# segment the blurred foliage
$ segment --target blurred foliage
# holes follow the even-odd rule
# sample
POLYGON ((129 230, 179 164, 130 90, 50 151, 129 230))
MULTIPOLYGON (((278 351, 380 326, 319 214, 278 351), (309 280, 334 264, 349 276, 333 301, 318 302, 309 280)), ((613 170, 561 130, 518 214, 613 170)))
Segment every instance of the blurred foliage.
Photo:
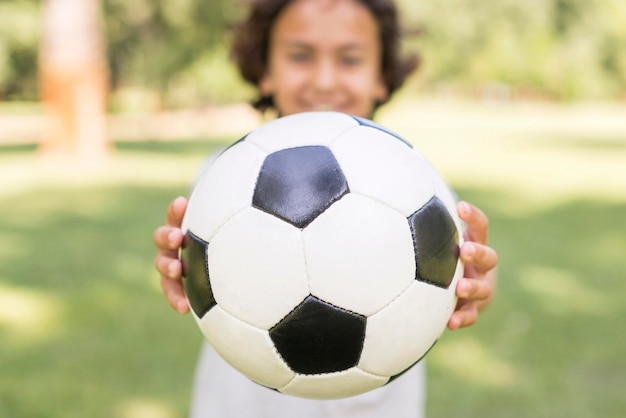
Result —
POLYGON ((622 0, 599 0, 592 2, 584 0, 501 0, 481 3, 481 8, 469 0, 416 2, 401 0, 403 8, 408 11, 407 24, 412 25, 423 23, 426 35, 414 42, 424 55, 424 79, 427 84, 457 85, 465 89, 497 83, 511 87, 521 93, 533 93, 561 100, 618 98, 626 93, 626 3, 622 0))
POLYGON ((37 65, 37 48, 39 37, 39 28, 40 2, 36 0, 0 0, 0 101, 5 97, 26 97, 30 98, 37 97, 37 65))
POLYGON ((122 90, 129 87, 151 88, 156 94, 158 106, 167 107, 188 102, 203 96, 211 99, 211 91, 195 91, 194 85, 202 86, 202 71, 217 75, 221 69, 211 69, 213 59, 220 50, 226 50, 227 25, 234 20, 237 2, 229 1, 180 0, 175 2, 167 2, 151 0, 103 0, 112 86, 114 90, 122 90))
MULTIPOLYGON (((406 27, 421 36, 407 36, 407 50, 418 50, 424 58, 424 65, 414 79, 413 89, 440 90, 511 97, 538 96, 555 100, 621 99, 626 93, 626 2, 622 0, 491 0, 478 4, 469 0, 434 0, 427 2, 398 0, 406 27)), ((129 101, 150 102, 152 107, 174 107, 240 100, 250 95, 228 58, 229 27, 241 14, 245 0, 181 0, 174 2, 151 0, 102 0, 113 94, 112 106, 124 107, 129 101)), ((0 99, 20 99, 31 100, 36 98, 37 48, 39 37, 40 0, 0 0, 0 99)))

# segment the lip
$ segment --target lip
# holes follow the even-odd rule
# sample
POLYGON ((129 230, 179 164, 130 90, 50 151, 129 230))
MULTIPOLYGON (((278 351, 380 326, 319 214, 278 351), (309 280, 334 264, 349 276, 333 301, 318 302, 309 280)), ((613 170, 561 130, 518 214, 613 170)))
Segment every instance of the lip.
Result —
POLYGON ((334 104, 308 104, 303 106, 306 110, 311 111, 331 111, 342 112, 342 109, 345 109, 345 106, 334 104))

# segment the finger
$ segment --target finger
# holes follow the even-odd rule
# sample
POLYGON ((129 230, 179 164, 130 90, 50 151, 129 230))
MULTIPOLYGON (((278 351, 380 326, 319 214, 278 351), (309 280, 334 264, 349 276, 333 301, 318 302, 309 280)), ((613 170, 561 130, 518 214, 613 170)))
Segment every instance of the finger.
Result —
POLYGON ((157 270, 162 276, 171 280, 180 280, 182 277, 182 265, 180 261, 171 257, 167 255, 162 254, 158 254, 155 259, 155 266, 157 270))
POLYGON ((475 303, 465 303, 452 314, 448 322, 448 328, 451 330, 455 330, 472 325, 477 321, 478 315, 478 309, 475 303))
POLYGON ((153 236, 153 240, 155 244, 159 250, 177 250, 181 247, 183 240, 183 233, 179 228, 170 226, 160 226, 154 231, 153 236))
POLYGON ((458 298, 463 300, 472 301, 483 301, 489 299, 493 293, 493 286, 488 280, 482 279, 474 279, 464 278, 460 279, 455 290, 458 298))
POLYGON ((460 258, 463 263, 472 265, 476 272, 483 274, 496 267, 498 260, 498 256, 495 250, 488 246, 473 242, 466 242, 461 246, 460 253, 460 258))
POLYGON ((487 244, 488 240, 488 228, 489 224, 488 217, 481 210, 465 201, 463 201, 458 203, 457 208, 458 216, 466 223, 466 239, 472 241, 484 244, 487 244))
POLYGON ((172 280, 165 277, 161 277, 161 283, 162 289, 170 305, 178 312, 182 314, 189 312, 189 306, 183 288, 182 281, 178 280, 172 280))
POLYGON ((187 200, 183 197, 179 196, 171 202, 168 206, 166 214, 166 225, 173 226, 179 228, 181 227, 184 215, 187 205, 187 200))

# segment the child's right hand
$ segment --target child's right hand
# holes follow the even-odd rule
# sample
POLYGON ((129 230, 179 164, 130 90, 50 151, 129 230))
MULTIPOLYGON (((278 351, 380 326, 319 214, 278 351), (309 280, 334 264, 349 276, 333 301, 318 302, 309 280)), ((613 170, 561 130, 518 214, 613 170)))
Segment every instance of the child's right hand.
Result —
POLYGON ((169 204, 167 209, 165 225, 158 227, 153 234, 153 240, 157 248, 157 254, 155 258, 155 266, 161 276, 161 283, 162 289, 171 306, 179 313, 184 314, 189 312, 189 306, 184 291, 182 279, 182 265, 179 259, 179 250, 182 245, 184 235, 181 229, 183 217, 187 207, 187 200, 183 197, 178 197, 169 204))

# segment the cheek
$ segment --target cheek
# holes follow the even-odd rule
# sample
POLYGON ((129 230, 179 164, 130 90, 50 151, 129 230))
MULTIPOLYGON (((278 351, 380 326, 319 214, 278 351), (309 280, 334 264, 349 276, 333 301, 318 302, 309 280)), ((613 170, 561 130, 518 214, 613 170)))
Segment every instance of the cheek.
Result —
POLYGON ((369 104, 380 99, 380 94, 382 91, 380 88, 380 83, 368 73, 357 76, 348 77, 345 82, 353 97, 361 102, 369 104))
POLYGON ((274 81, 273 99, 276 106, 280 113, 284 116, 292 114, 301 111, 298 105, 298 98, 306 84, 301 77, 298 77, 296 73, 287 71, 287 72, 280 74, 275 74, 274 81))
POLYGON ((306 75, 300 70, 289 65, 282 65, 277 67, 274 73, 273 81, 275 93, 280 94, 287 95, 295 89, 297 89, 305 83, 306 79, 306 75))
POLYGON ((282 113, 291 113, 290 109, 294 101, 297 94, 297 90, 296 85, 293 84, 293 80, 281 79, 281 80, 276 87, 273 94, 275 103, 282 113))

